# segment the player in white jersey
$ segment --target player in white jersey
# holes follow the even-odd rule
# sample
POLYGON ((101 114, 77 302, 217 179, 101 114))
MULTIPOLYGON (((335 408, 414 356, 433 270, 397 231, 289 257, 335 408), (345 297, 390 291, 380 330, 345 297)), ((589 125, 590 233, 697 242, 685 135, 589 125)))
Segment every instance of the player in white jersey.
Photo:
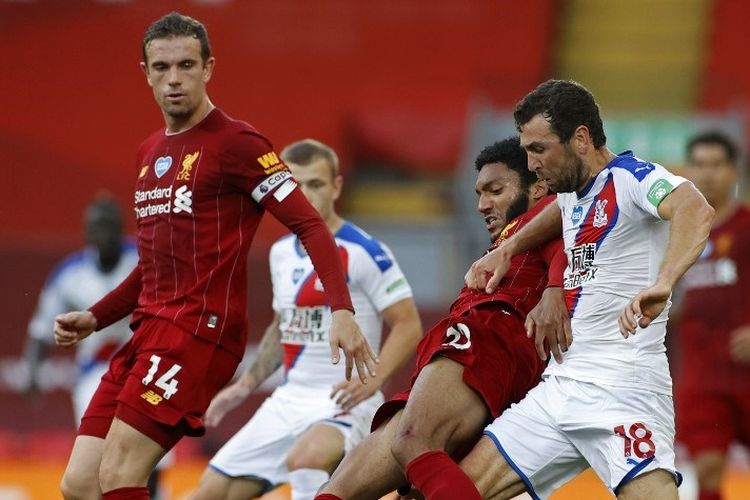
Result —
MULTIPOLYGON (((56 316, 70 310, 84 310, 121 283, 130 273, 138 262, 138 253, 134 244, 123 239, 123 222, 119 206, 108 197, 101 197, 90 204, 83 213, 87 244, 85 248, 68 256, 57 265, 48 278, 40 294, 37 306, 28 328, 29 337, 25 353, 29 374, 26 392, 35 393, 39 390, 39 374, 40 364, 54 340, 52 329, 56 316)), ((72 389, 72 398, 75 421, 77 425, 109 364, 111 356, 132 336, 127 317, 102 330, 88 342, 77 345, 75 357, 78 370, 78 374, 72 389)), ((149 478, 149 487, 153 497, 157 494, 158 471, 149 478)), ((171 461, 171 455, 160 463, 159 470, 171 461)))
POLYGON ((368 434, 374 413, 383 402, 381 387, 414 353, 422 331, 411 289, 391 252, 385 245, 336 214, 334 204, 340 195, 342 183, 335 152, 324 144, 308 139, 288 145, 281 154, 301 188, 333 233, 348 276, 348 284, 358 324, 373 349, 381 352, 376 376, 366 384, 343 381, 340 370, 329 362, 331 354, 328 338, 331 316, 319 279, 304 248, 296 236, 283 237, 270 250, 270 268, 273 287, 274 319, 267 329, 253 364, 239 379, 216 396, 206 412, 206 425, 217 425, 227 412, 238 405, 283 363, 286 381, 265 401, 252 418, 210 461, 195 497, 199 499, 243 499, 257 497, 284 482, 291 483, 293 499, 312 499, 348 450, 368 434), (380 350, 383 321, 390 328, 390 336, 380 350))
MULTIPOLYGON (((490 255, 475 263, 467 275, 468 286, 492 290, 505 271, 508 258, 531 245, 563 234, 568 261, 564 282, 564 294, 573 333, 572 345, 564 341, 562 321, 537 333, 564 350, 561 364, 551 360, 541 384, 486 428, 484 437, 462 464, 484 498, 510 498, 525 489, 535 498, 543 498, 590 466, 618 498, 677 498, 676 485, 681 479, 674 465, 674 413, 664 339, 671 292, 677 281, 702 252, 714 212, 693 185, 658 165, 637 159, 630 151, 616 156, 608 150, 599 111, 593 96, 576 82, 550 80, 540 85, 519 103, 514 114, 530 166, 558 195, 558 200, 490 255)), ((562 296, 543 304, 551 317, 563 317, 556 312, 564 308, 562 296)))

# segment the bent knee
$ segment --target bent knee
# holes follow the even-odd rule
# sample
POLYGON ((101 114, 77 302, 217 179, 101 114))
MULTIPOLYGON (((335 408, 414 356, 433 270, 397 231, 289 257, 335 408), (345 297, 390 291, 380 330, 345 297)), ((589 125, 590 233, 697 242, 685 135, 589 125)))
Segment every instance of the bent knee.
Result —
POLYGON ((392 455, 401 466, 404 467, 414 458, 415 450, 423 441, 414 431, 411 427, 398 429, 391 445, 390 450, 392 455))
POLYGON ((60 484, 60 490, 65 500, 83 500, 96 499, 100 498, 100 489, 97 474, 86 474, 65 472, 60 484))

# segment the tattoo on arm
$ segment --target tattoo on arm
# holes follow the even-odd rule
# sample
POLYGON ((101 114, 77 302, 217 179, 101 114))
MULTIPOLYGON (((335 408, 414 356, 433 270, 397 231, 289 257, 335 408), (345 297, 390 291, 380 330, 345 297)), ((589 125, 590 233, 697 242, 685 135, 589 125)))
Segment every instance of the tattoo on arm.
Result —
POLYGON ((247 371, 245 375, 250 375, 253 379, 256 385, 259 385, 273 374, 276 369, 282 364, 283 358, 283 351, 281 343, 281 333, 279 327, 279 319, 277 315, 266 329, 263 337, 260 343, 256 358, 247 371))

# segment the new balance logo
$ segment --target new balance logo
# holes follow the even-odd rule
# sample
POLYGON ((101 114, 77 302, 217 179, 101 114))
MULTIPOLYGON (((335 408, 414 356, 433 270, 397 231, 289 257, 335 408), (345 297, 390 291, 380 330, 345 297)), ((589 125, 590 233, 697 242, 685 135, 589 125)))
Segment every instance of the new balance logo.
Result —
POLYGON ((141 399, 142 398, 152 405, 157 405, 164 399, 159 395, 152 390, 149 390, 141 394, 141 399))
POLYGON ((188 191, 187 185, 183 185, 175 191, 175 196, 173 212, 176 213, 186 212, 192 214, 192 191, 188 191))

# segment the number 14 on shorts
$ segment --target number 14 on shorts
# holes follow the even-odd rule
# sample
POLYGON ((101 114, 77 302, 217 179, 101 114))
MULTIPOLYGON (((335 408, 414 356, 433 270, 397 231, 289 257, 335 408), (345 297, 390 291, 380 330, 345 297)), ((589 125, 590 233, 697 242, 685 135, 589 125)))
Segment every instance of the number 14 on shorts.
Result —
MULTIPOLYGON (((169 399, 178 391, 178 381, 173 377, 182 369, 181 365, 175 363, 155 381, 155 386, 163 390, 163 395, 164 399, 169 399)), ((161 357, 157 355, 152 355, 150 359, 151 365, 146 375, 142 380, 142 384, 146 385, 150 384, 154 377, 159 367, 161 361, 161 357)))
POLYGON ((655 452, 655 444, 651 438, 653 433, 641 422, 636 422, 629 426, 626 433, 626 425, 620 425, 614 428, 614 433, 624 439, 624 457, 630 457, 633 453, 637 457, 643 459, 654 456, 655 452))

